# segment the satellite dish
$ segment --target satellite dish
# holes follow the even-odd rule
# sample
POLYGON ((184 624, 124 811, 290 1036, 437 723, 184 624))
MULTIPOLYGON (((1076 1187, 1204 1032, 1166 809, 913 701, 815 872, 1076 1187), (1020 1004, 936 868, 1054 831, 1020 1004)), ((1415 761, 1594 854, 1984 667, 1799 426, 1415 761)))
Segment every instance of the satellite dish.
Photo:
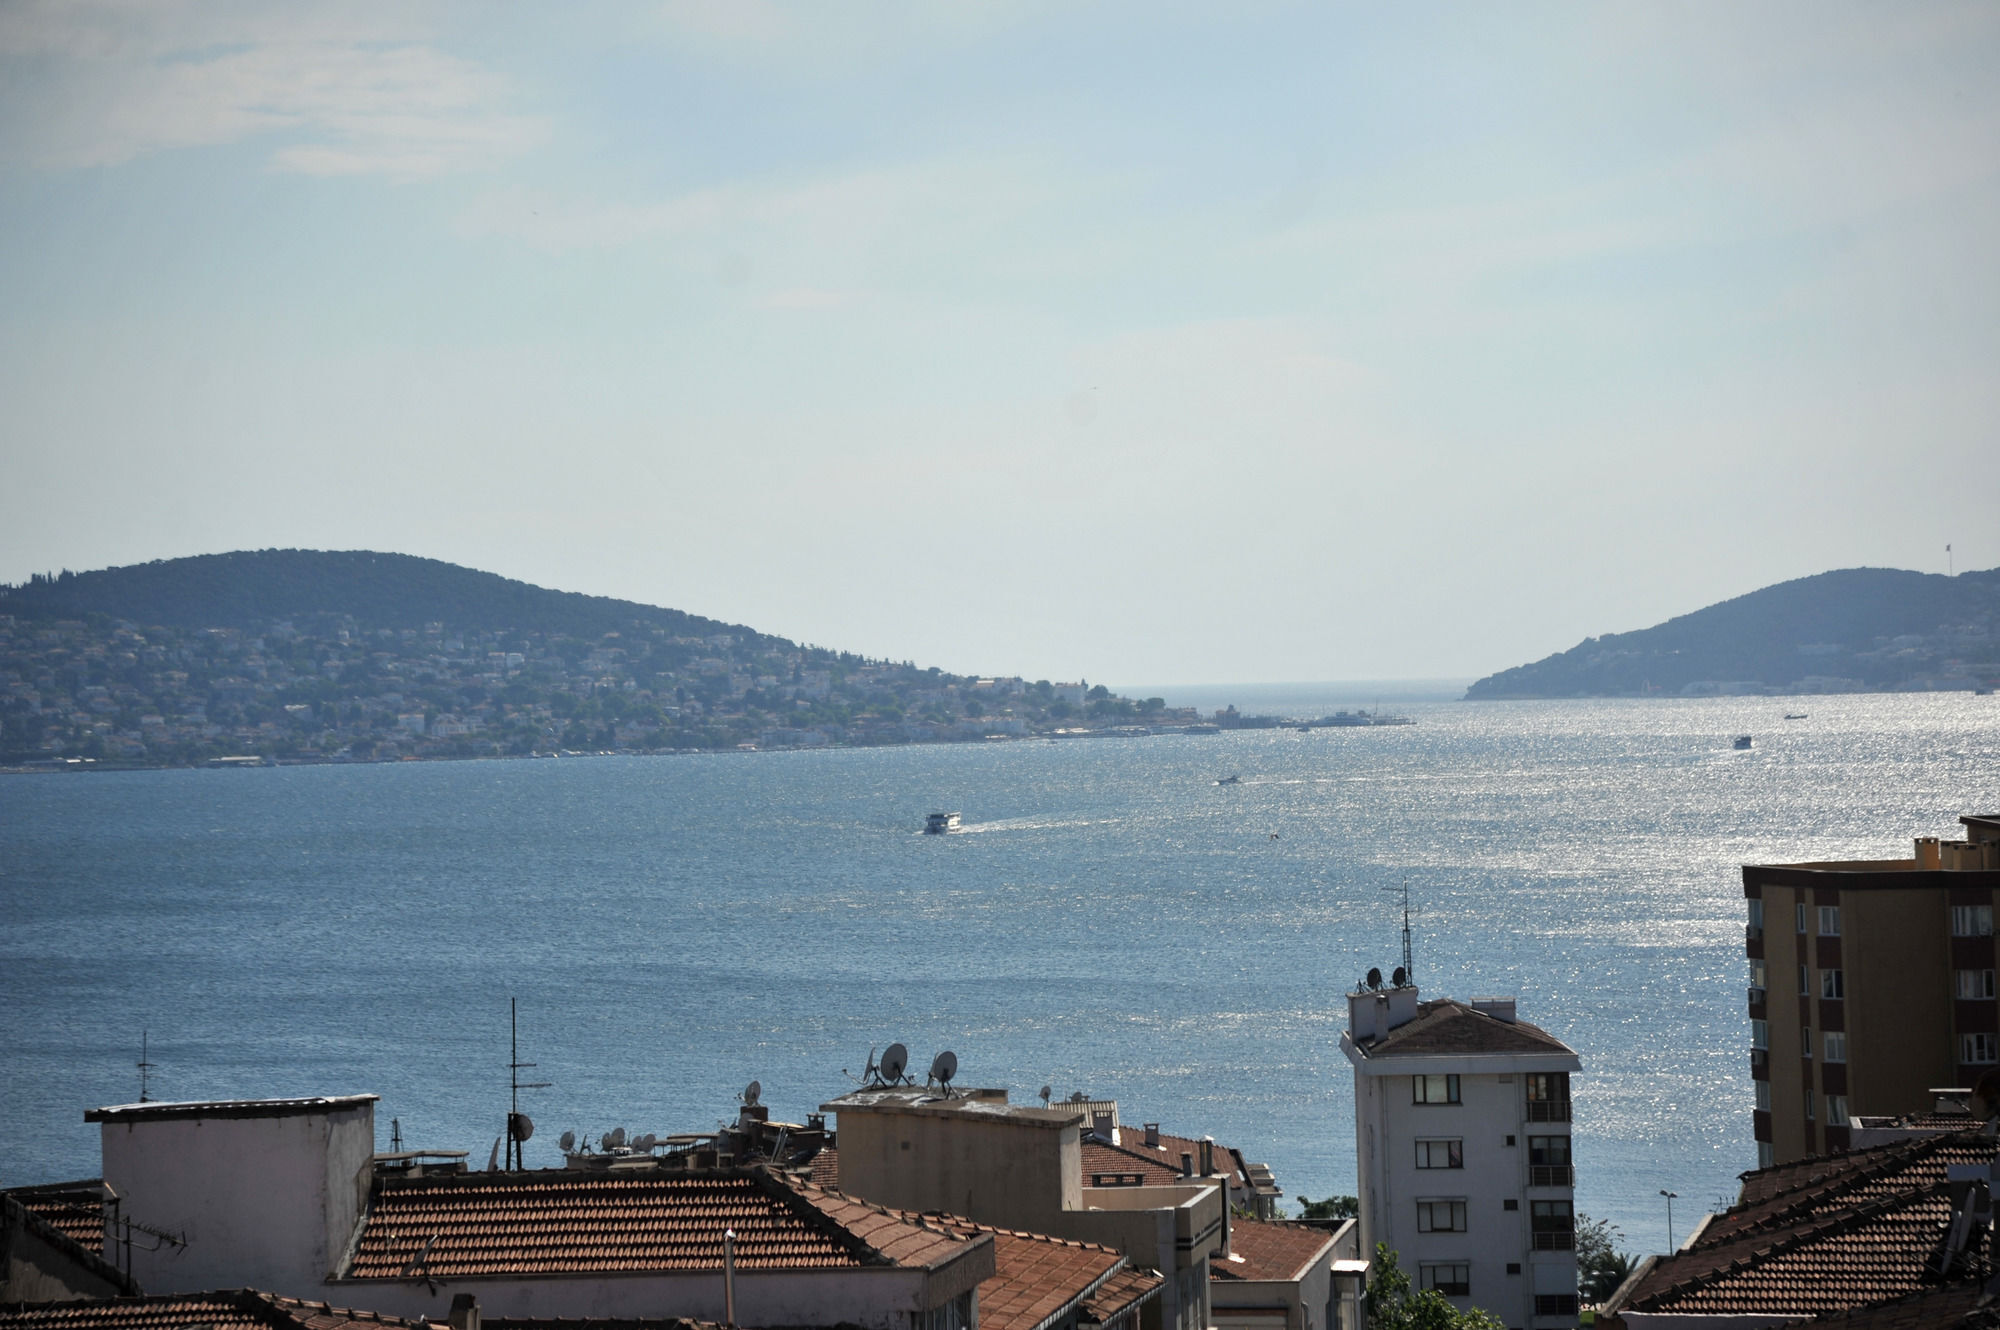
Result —
POLYGON ((657 1141, 656 1135, 650 1132, 641 1136, 631 1144, 637 1150, 650 1153, 657 1141))
POLYGON ((614 1148, 620 1148, 624 1146, 626 1141, 626 1130, 621 1126, 610 1131, 604 1138, 605 1143, 614 1148))
POLYGON ((757 1106, 760 1100, 761 1092, 761 1082, 753 1079, 742 1093, 742 1102, 747 1106, 757 1106))
POLYGON ((509 1136, 515 1141, 524 1142, 532 1137, 534 1128, 531 1118, 527 1114, 515 1112, 509 1114, 508 1125, 509 1136))
POLYGON ((1399 988, 1406 985, 1408 976, 1406 971, 1403 967, 1399 966, 1394 969, 1391 976, 1393 986, 1399 988))
POLYGON ((1367 973, 1366 980, 1367 986, 1371 989, 1379 989, 1382 985, 1382 974, 1378 967, 1371 967, 1367 973))
POLYGON ((1039 1092, 1039 1096, 1046 1108, 1051 1098, 1052 1092, 1052 1086, 1045 1084, 1039 1092))
POLYGON ((566 1130, 559 1139, 558 1143, 561 1150, 567 1154, 574 1149, 576 1142, 575 1132, 566 1130))
POLYGON ((929 1078, 942 1085, 948 1086, 957 1070, 957 1060, 953 1052, 946 1050, 935 1057, 929 1072, 929 1078))
POLYGON ((880 1068, 881 1078, 890 1083, 897 1083, 903 1076, 907 1065, 908 1053, 907 1048, 901 1043, 892 1043, 883 1053, 880 1068))

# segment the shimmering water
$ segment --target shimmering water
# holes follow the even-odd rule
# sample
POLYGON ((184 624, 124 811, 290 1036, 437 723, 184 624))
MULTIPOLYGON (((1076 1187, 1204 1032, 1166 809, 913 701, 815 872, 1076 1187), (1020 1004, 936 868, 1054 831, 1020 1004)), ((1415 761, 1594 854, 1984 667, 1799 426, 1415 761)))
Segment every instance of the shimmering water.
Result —
POLYGON ((1416 975, 1430 994, 1517 993, 1523 1015, 1576 1046, 1578 1203, 1651 1251, 1665 1240, 1660 1188, 1681 1194, 1680 1228, 1752 1164, 1740 863, 1892 854, 2000 801, 2000 708, 1991 697, 1945 696, 1406 705, 1415 727, 779 754, 0 778, 0 1182, 94 1176, 97 1142, 83 1109, 136 1098, 139 1035, 149 1029, 157 1098, 377 1091, 384 1149, 392 1115, 413 1144, 488 1152, 505 1110, 508 996, 521 999, 523 1057, 538 1063, 529 1163, 554 1163, 561 1129, 700 1130, 722 1119, 753 1076, 777 1115, 795 1120, 840 1090, 874 1044, 905 1041, 917 1066, 952 1047, 965 1083, 1118 1097, 1123 1117, 1240 1145, 1296 1196, 1354 1190, 1350 1073, 1337 1045, 1345 987, 1398 955, 1395 891, 1406 876, 1416 903, 1416 975), (962 808, 967 831, 943 839, 915 834, 925 811, 962 808))

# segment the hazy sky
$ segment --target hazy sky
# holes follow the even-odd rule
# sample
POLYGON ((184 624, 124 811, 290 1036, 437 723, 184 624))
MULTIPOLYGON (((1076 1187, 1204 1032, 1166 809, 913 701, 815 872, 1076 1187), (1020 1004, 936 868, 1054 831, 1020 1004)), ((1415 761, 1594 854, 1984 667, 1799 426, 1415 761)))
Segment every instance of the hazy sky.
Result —
POLYGON ((432 556, 544 584, 670 605, 809 641, 972 672, 1184 682, 1481 674, 1791 577, 1849 566, 2000 565, 2000 5, 1547 5, 772 4, 757 0, 615 5, 3 3, 0 18, 0 579, 254 546, 372 548, 432 556))

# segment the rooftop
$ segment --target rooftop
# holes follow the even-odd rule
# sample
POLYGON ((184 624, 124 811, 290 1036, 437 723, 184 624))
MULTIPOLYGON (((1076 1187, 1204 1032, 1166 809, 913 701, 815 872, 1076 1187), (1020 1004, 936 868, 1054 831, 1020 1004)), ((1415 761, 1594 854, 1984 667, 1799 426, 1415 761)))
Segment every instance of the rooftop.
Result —
POLYGON ((241 1118, 315 1115, 361 1107, 378 1102, 379 1096, 371 1093, 353 1095, 272 1099, 207 1101, 151 1101, 96 1108, 85 1112, 86 1123, 181 1118, 241 1118))
POLYGON ((1211 1259, 1211 1275, 1213 1279, 1288 1282, 1297 1279, 1334 1244, 1334 1234, 1324 1229, 1246 1219, 1233 1219, 1230 1226, 1230 1257, 1211 1259))
MULTIPOLYGON (((1836 1313, 1916 1293, 1937 1281, 1926 1273, 1952 1212, 1945 1184, 1947 1168, 1956 1165, 1991 1165, 1997 1156, 1994 1139, 1963 1131, 1804 1160, 1744 1175, 1739 1204, 1711 1220, 1684 1250, 1651 1263, 1620 1296, 1620 1310, 1731 1315, 1776 1314, 1807 1316, 1836 1313)), ((1986 1252, 1974 1251, 1975 1267, 1983 1269, 1986 1252)))
POLYGON ((1520 1020, 1508 1021, 1453 999, 1443 998, 1419 1002, 1417 1016, 1381 1036, 1353 1040, 1355 1047, 1366 1057, 1472 1054, 1554 1054, 1576 1056, 1571 1048, 1539 1027, 1520 1020))
POLYGON ((101 1180, 90 1179, 60 1183, 35 1185, 7 1189, 4 1194, 21 1204, 27 1211, 90 1253, 102 1255, 104 1219, 104 1189, 101 1180))
POLYGON ((212 1330, 385 1330, 428 1330, 428 1323, 361 1311, 353 1311, 252 1290, 227 1290, 209 1293, 128 1298, 0 1307, 0 1330, 185 1330, 196 1325, 212 1330))
MULTIPOLYGON (((950 1230, 969 1236, 991 1234, 995 1241, 996 1273, 978 1286, 979 1323, 983 1330, 1033 1330, 1063 1316, 1098 1292, 1127 1265, 1123 1254, 1106 1246, 981 1225, 954 1216, 934 1214, 926 1217, 950 1230)), ((1147 1271, 1134 1286, 1135 1294, 1158 1288, 1163 1280, 1147 1271)))
POLYGON ((979 1118, 1058 1130, 1079 1123, 1081 1105, 1043 1108, 1009 1104, 1006 1090, 953 1091, 950 1095, 927 1087, 871 1087, 853 1091, 821 1105, 821 1112, 865 1111, 979 1118))
POLYGON ((735 1265, 743 1271, 882 1266, 935 1270, 991 1239, 975 1238, 759 1168, 617 1174, 555 1170, 380 1181, 344 1277, 357 1279, 517 1277, 593 1273, 653 1273, 721 1270, 725 1228, 736 1232, 735 1265))

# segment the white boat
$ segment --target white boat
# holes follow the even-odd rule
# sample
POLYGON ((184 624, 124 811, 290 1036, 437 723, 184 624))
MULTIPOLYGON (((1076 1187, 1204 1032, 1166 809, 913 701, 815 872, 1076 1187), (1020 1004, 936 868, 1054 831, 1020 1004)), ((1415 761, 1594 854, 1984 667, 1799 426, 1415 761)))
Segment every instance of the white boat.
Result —
POLYGON ((927 816, 923 834, 940 835, 959 830, 961 823, 961 814, 955 810, 950 812, 931 812, 927 816))
POLYGON ((1733 747, 1738 750, 1746 750, 1751 748, 1753 744, 1752 736, 1748 735, 1740 735, 1733 741, 1733 747))

